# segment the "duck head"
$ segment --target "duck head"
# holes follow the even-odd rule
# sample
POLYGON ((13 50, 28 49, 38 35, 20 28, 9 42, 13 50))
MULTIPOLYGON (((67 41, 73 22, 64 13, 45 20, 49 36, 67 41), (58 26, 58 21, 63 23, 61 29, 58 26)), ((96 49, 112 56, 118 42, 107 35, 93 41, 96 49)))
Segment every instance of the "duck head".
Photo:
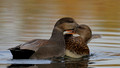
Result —
POLYGON ((89 26, 82 24, 78 26, 74 31, 76 33, 80 35, 85 42, 88 42, 89 40, 92 36, 92 32, 89 26))
POLYGON ((78 27, 78 25, 73 18, 68 17, 64 17, 64 18, 59 19, 55 25, 55 29, 56 28, 62 31, 71 30, 76 29, 74 28, 78 27))

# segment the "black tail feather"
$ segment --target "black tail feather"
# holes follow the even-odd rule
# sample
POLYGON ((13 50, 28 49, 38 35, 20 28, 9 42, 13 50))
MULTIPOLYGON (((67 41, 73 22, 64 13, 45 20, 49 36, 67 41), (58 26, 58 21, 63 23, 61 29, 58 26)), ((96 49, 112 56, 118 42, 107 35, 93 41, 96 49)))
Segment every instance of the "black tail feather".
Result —
POLYGON ((33 54, 34 53, 36 52, 32 50, 22 49, 15 49, 17 50, 12 49, 10 50, 13 56, 13 59, 29 59, 31 55, 32 57, 33 54))

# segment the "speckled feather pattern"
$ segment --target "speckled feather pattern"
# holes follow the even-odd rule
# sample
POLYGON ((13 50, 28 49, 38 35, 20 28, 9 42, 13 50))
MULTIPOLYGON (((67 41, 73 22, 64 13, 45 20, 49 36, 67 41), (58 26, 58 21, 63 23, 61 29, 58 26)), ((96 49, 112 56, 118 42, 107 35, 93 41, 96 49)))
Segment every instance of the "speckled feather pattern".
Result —
POLYGON ((71 37, 65 38, 66 48, 67 49, 71 51, 71 52, 75 52, 76 54, 83 55, 89 55, 89 49, 87 45, 88 44, 84 42, 80 36, 76 37, 72 36, 71 37))

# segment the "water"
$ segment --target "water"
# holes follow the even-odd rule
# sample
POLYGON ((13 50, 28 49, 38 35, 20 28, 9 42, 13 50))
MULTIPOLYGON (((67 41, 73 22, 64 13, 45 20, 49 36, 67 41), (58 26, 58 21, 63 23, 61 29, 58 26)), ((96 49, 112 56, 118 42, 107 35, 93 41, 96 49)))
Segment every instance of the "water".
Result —
POLYGON ((62 67, 71 68, 80 68, 78 67, 87 68, 119 68, 120 66, 120 45, 119 47, 120 41, 120 23, 120 5, 119 7, 120 1, 118 0, 65 0, 38 0, 0 0, 0 68, 6 68, 12 64, 30 64, 28 65, 11 65, 14 67, 18 67, 22 66, 26 68, 26 67, 37 68, 41 67, 46 68, 64 68, 62 67), (93 34, 101 34, 103 38, 92 40, 88 45, 90 49, 91 54, 95 55, 91 56, 89 60, 84 59, 80 60, 76 59, 70 61, 56 62, 49 60, 10 60, 12 56, 10 52, 7 49, 23 43, 30 40, 35 39, 48 39, 50 38, 53 27, 56 21, 63 17, 72 17, 80 24, 86 24, 90 26, 93 32, 93 34))

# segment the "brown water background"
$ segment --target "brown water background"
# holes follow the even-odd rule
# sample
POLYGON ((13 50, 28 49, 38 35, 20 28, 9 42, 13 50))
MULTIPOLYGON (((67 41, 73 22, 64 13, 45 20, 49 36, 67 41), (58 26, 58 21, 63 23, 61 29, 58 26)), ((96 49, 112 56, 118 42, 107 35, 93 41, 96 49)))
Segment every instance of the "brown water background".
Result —
MULTIPOLYGON (((71 17, 75 19, 79 24, 86 24, 90 26, 93 32, 93 34, 101 34, 102 36, 102 38, 93 40, 88 44, 90 48, 91 54, 95 54, 95 56, 91 57, 89 61, 90 62, 95 62, 92 64, 88 64, 88 68, 120 68, 120 0, 0 0, 0 50, 3 51, 4 51, 9 48, 23 43, 26 41, 28 41, 34 39, 48 39, 50 38, 53 27, 57 20, 63 17, 71 17)), ((5 68, 9 65, 4 64, 6 65, 1 64, 0 66, 1 68, 5 68)))

